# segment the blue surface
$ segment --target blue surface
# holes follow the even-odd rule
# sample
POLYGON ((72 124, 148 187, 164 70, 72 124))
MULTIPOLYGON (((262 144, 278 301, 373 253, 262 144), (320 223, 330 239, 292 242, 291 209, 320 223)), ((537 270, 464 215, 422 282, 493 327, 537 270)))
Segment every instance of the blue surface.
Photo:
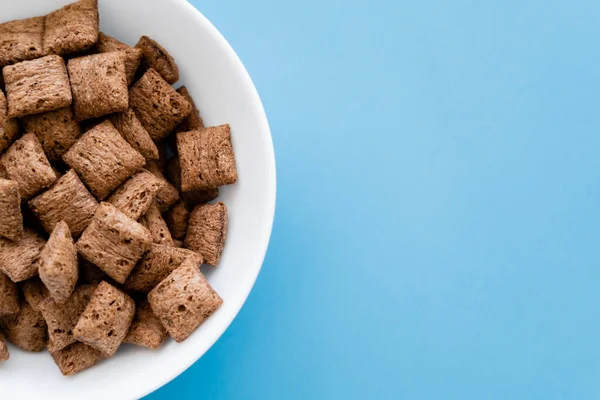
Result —
POLYGON ((596 399, 600 397, 600 154, 600 95, 599 6, 598 1, 454 1, 244 0, 205 0, 193 2, 226 36, 247 67, 263 99, 272 128, 278 164, 278 207, 271 246, 261 275, 242 312, 217 344, 192 368, 147 399, 596 399))

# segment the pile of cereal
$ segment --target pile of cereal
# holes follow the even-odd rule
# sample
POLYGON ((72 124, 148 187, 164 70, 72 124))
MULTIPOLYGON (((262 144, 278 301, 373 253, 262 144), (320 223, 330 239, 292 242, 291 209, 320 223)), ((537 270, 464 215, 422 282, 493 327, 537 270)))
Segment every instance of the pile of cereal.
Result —
POLYGON ((226 205, 216 200, 220 186, 236 183, 237 175, 229 125, 206 127, 185 85, 176 90, 171 85, 179 80, 178 66, 165 48, 144 35, 133 48, 99 31, 98 0, 80 0, 47 15, 0 24, 0 166, 0 360, 9 360, 7 341, 22 349, 37 352, 48 349, 63 375, 73 375, 114 354, 123 342, 156 349, 170 336, 181 343, 222 304, 222 300, 200 272, 200 264, 218 265, 224 245, 228 220, 226 205))

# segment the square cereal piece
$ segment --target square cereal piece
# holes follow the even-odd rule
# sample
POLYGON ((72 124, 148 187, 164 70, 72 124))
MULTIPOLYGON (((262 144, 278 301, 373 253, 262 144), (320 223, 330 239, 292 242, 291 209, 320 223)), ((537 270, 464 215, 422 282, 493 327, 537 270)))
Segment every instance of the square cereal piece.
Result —
POLYGON ((38 58, 44 55, 42 45, 44 26, 44 17, 35 17, 27 19, 15 20, 0 24, 0 67, 22 61, 38 58))
MULTIPOLYGON (((197 205, 206 203, 217 198, 219 194, 219 188, 210 188, 203 190, 181 191, 180 196, 183 202, 191 209, 193 209, 197 205)), ((179 157, 174 157, 167 163, 167 175, 169 179, 180 192, 181 190, 181 169, 179 157)))
POLYGON ((186 132, 177 133, 177 147, 181 169, 181 188, 184 192, 192 190, 204 190, 224 185, 236 183, 238 177, 230 133, 230 128, 228 124, 224 125, 186 132))
POLYGON ((194 330, 200 326, 206 319, 216 311, 223 301, 217 293, 209 284, 197 265, 188 259, 161 282, 149 293, 148 300, 154 313, 161 321, 163 325, 176 342, 181 342, 190 336, 194 330))
POLYGON ((67 224, 61 220, 55 227, 40 255, 39 272, 40 278, 48 289, 50 295, 57 304, 64 304, 70 296, 74 289, 78 279, 78 262, 77 253, 74 242, 67 224))
POLYGON ((162 188, 158 192, 156 196, 155 201, 161 212, 165 212, 174 204, 178 201, 180 197, 179 192, 176 187, 166 180, 160 168, 156 162, 148 162, 145 167, 154 174, 165 182, 162 188))
POLYGON ((4 274, 0 271, 0 317, 8 315, 17 313, 20 309, 19 302, 19 294, 17 285, 13 282, 4 274))
POLYGON ((49 297, 49 293, 47 288, 39 278, 36 277, 25 281, 21 283, 21 290, 27 303, 36 311, 41 311, 39 306, 45 299, 49 297))
POLYGON ((69 60, 67 66, 71 82, 73 97, 73 103, 75 116, 78 121, 94 118, 113 113, 127 111, 129 103, 128 87, 124 61, 125 57, 124 53, 118 52, 110 52, 90 55, 69 60))
POLYGON ((5 339, 1 332, 0 333, 0 361, 5 361, 9 360, 9 354, 8 347, 7 347, 5 339))
POLYGON ((73 329, 84 311, 98 285, 85 285, 78 286, 64 304, 57 304, 50 296, 39 304, 40 310, 48 326, 49 337, 48 348, 50 352, 55 352, 63 349, 76 341, 73 336, 73 329))
POLYGON ((53 162, 62 160, 62 157, 74 143, 78 140, 82 133, 79 125, 75 120, 71 107, 66 107, 55 111, 23 117, 21 121, 26 132, 36 134, 49 160, 53 162))
POLYGON ((64 61, 60 56, 52 55, 29 61, 25 61, 2 68, 5 81, 7 96, 9 117, 18 117, 52 111, 68 106, 72 101, 71 89, 64 61))
POLYGON ((112 37, 100 32, 96 46, 99 53, 120 51, 125 53, 125 67, 128 85, 132 82, 136 72, 140 64, 143 54, 141 49, 129 46, 112 37))
POLYGON ((107 202, 112 204, 123 213, 132 219, 137 220, 148 211, 159 189, 163 186, 164 182, 149 171, 144 170, 135 174, 114 191, 108 199, 107 202))
POLYGON ((158 72, 167 83, 173 84, 179 80, 179 69, 172 56, 167 51, 167 50, 160 45, 154 40, 146 36, 142 36, 136 45, 136 48, 140 49, 143 53, 144 60, 147 66, 158 72))
POLYGON ((0 271, 4 272, 13 282, 18 282, 23 281, 37 275, 40 253, 46 242, 39 234, 25 227, 22 239, 18 242, 14 242, 8 239, 0 238, 0 271))
POLYGON ((162 325, 159 319, 154 315, 146 298, 143 298, 136 306, 136 312, 133 321, 126 337, 123 342, 153 349, 157 349, 168 337, 168 334, 166 330, 162 325))
POLYGON ((215 204, 211 204, 199 205, 192 211, 189 222, 188 231, 184 243, 185 247, 197 252, 203 256, 206 263, 210 265, 216 266, 220 259, 226 238, 227 224, 228 226, 227 208, 225 204, 220 202, 215 204))
POLYGON ((168 245, 154 244, 149 251, 135 267, 125 283, 125 288, 135 291, 146 293, 150 291, 173 271, 179 267, 185 259, 189 259, 199 268, 203 261, 202 256, 199 254, 189 250, 177 248, 168 245))
POLYGON ((80 342, 76 342, 59 351, 53 352, 50 353, 61 372, 65 376, 70 376, 87 369, 93 366, 103 359, 104 357, 100 351, 95 349, 92 347, 80 342))
POLYGON ((19 241, 23 234, 23 216, 21 210, 21 198, 19 192, 19 188, 17 183, 13 181, 0 178, 0 236, 1 236, 14 241, 19 241))
POLYGON ((142 124, 154 141, 160 141, 168 136, 171 131, 191 113, 191 106, 189 102, 172 88, 154 69, 149 69, 131 88, 129 94, 130 106, 134 111, 142 124))
POLYGON ((101 203, 91 223, 76 244, 78 251, 83 257, 97 266, 105 272, 113 279, 119 283, 124 283, 133 268, 146 251, 150 249, 152 242, 152 238, 149 232, 140 224, 127 216, 109 203, 101 203))
POLYGON ((184 239, 187 231, 190 212, 184 202, 181 201, 176 204, 166 213, 165 220, 167 224, 172 237, 175 239, 181 240, 184 239))
POLYGON ((18 183, 20 195, 24 199, 28 199, 51 185, 56 181, 56 175, 49 162, 36 135, 32 133, 28 133, 13 143, 4 154, 0 157, 0 161, 3 165, 9 178, 18 183))
POLYGON ((47 15, 45 21, 45 27, 43 43, 45 53, 63 55, 80 52, 87 49, 95 44, 98 38, 99 30, 98 0, 81 0, 65 6, 47 15))
POLYGON ((127 334, 132 322, 135 312, 135 302, 127 295, 113 286, 104 281, 99 284, 99 285, 73 331, 75 338, 80 341, 101 351, 105 356, 110 357, 115 353, 127 334))
POLYGON ((40 312, 35 310, 26 302, 22 302, 20 306, 20 310, 17 314, 13 314, 8 316, 0 317, 0 327, 6 336, 7 340, 23 350, 34 352, 39 352, 43 350, 45 346, 47 334, 46 330, 47 326, 40 312))
POLYGON ((53 231, 55 226, 61 221, 66 222, 73 236, 78 237, 87 227, 91 221, 98 207, 98 203, 83 184, 77 175, 73 170, 69 170, 66 174, 61 177, 51 188, 29 201, 29 207, 41 222, 45 230, 49 233, 53 231))
POLYGON ((19 127, 18 122, 16 118, 8 118, 7 115, 8 110, 7 101, 4 94, 0 89, 0 154, 6 149, 18 138, 19 134, 19 127))
POLYGON ((162 216, 157 204, 154 201, 147 212, 138 220, 142 225, 147 228, 151 235, 155 244, 162 244, 170 246, 174 245, 170 232, 165 221, 162 216))
POLYGON ((176 127, 175 132, 184 132, 192 130, 200 129, 204 129, 205 127, 203 120, 200 115, 200 113, 194 101, 186 87, 187 86, 182 86, 176 90, 176 91, 184 97, 192 106, 192 110, 190 114, 176 127))
POLYGON ((148 160, 157 160, 159 156, 158 148, 146 130, 136 116, 133 110, 129 109, 122 113, 114 114, 111 119, 114 125, 128 143, 148 160))
POLYGON ((100 200, 105 198, 124 181, 143 167, 145 163, 144 157, 126 142, 110 121, 105 121, 84 134, 63 157, 65 163, 75 170, 92 193, 100 200))

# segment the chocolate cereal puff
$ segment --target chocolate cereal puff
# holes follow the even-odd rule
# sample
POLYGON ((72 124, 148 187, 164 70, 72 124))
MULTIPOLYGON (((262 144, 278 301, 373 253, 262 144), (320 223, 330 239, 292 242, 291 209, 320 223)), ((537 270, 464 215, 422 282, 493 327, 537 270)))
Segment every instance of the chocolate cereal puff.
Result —
POLYGON ((96 45, 98 52, 102 53, 120 51, 125 53, 125 66, 127 81, 130 85, 140 64, 143 54, 142 50, 138 48, 132 47, 112 37, 100 32, 99 35, 98 41, 96 45))
POLYGON ((221 256, 226 238, 227 224, 228 226, 227 208, 225 204, 221 202, 214 204, 199 205, 192 211, 189 222, 188 231, 183 246, 199 253, 203 256, 206 263, 215 266, 217 265, 221 256))
POLYGON ((144 60, 147 66, 158 72, 167 83, 173 84, 179 80, 179 70, 172 56, 160 45, 154 40, 146 36, 142 36, 136 45, 136 48, 140 49, 143 53, 144 60))
POLYGON ((95 349, 92 347, 80 342, 76 342, 59 351, 50 353, 61 372, 65 376, 70 376, 87 369, 93 366, 103 359, 104 357, 100 351, 95 349))
POLYGON ((22 239, 18 243, 7 239, 0 238, 0 271, 4 272, 13 282, 21 282, 34 276, 38 273, 39 255, 46 242, 38 233, 25 227, 22 239))
POLYGON ((180 201, 173 206, 165 215, 165 220, 167 224, 172 237, 172 238, 180 240, 184 239, 187 231, 190 212, 188 208, 185 203, 180 201))
POLYGON ((148 300, 153 311, 176 342, 181 342, 187 338, 211 315, 219 308, 223 301, 217 293, 209 284, 197 265, 188 259, 183 264, 160 283, 148 294, 148 300))
POLYGON ((3 92, 0 89, 0 154, 6 149, 18 138, 19 134, 19 127, 18 122, 16 118, 8 118, 7 115, 8 110, 6 98, 3 92))
POLYGON ((204 129, 205 127, 203 120, 200 115, 200 113, 194 101, 186 87, 187 86, 182 86, 176 90, 176 91, 184 97, 192 106, 192 110, 190 114, 176 127, 175 132, 184 132, 192 130, 200 129, 204 129))
POLYGON ((71 89, 64 61, 60 56, 52 55, 29 61, 24 61, 3 68, 3 74, 5 81, 7 96, 9 117, 18 117, 52 111, 68 106, 72 101, 71 89))
POLYGON ((181 168, 181 189, 185 192, 193 190, 204 190, 235 183, 238 177, 230 133, 230 128, 228 124, 199 130, 177 133, 177 146, 181 168))
POLYGON ((44 25, 44 17, 35 17, 27 19, 16 20, 0 24, 0 67, 22 61, 38 58, 44 55, 42 44, 44 25))
POLYGON ((18 183, 20 196, 26 200, 53 184, 56 179, 56 175, 49 162, 36 135, 32 133, 28 133, 13 143, 0 158, 0 162, 3 164, 7 174, 10 179, 18 183))
POLYGON ((76 244, 78 251, 84 258, 93 263, 105 272, 118 283, 124 283, 137 262, 151 246, 152 238, 147 229, 134 220, 128 217, 111 204, 107 203, 101 203, 93 220, 76 244))
POLYGON ((75 116, 78 121, 94 118, 117 112, 122 112, 128 109, 129 102, 127 80, 125 69, 125 54, 120 52, 111 52, 90 55, 69 60, 67 66, 71 82, 73 97, 73 103, 75 116))
POLYGON ((161 212, 165 212, 179 200, 180 196, 178 189, 173 185, 167 181, 160 168, 156 162, 148 162, 145 167, 154 174, 165 182, 162 188, 158 192, 156 196, 155 201, 161 212))
POLYGON ((138 220, 142 225, 146 227, 152 236, 154 244, 163 244, 173 246, 173 240, 166 223, 162 216, 157 204, 153 202, 145 214, 138 220))
POLYGON ((164 182, 149 171, 142 170, 142 171, 134 175, 126 181, 112 193, 107 202, 112 204, 123 213, 132 219, 137 220, 148 211, 159 189, 163 186, 164 182))
POLYGON ((49 337, 48 348, 50 352, 55 352, 63 349, 76 341, 73 336, 73 329, 90 301, 98 285, 85 285, 78 286, 68 298, 64 304, 59 304, 49 297, 40 303, 39 307, 44 318, 48 326, 49 337))
POLYGON ((48 190, 29 201, 29 207, 38 218, 47 232, 51 233, 60 221, 65 221, 73 236, 78 237, 90 223, 98 207, 98 203, 90 193, 73 170, 70 170, 62 177, 48 190))
POLYGON ((78 262, 77 253, 74 242, 67 224, 63 220, 54 226, 55 227, 40 255, 39 272, 40 278, 48 289, 50 295, 57 304, 64 304, 72 293, 78 278, 78 262))
POLYGON ((99 284, 99 285, 73 331, 75 338, 81 342, 93 347, 102 352, 105 356, 110 357, 115 353, 127 334, 133 319, 135 312, 135 302, 127 295, 113 286, 104 281, 99 284))
POLYGON ((86 50, 95 44, 98 39, 99 29, 98 0, 81 0, 65 6, 47 15, 45 21, 45 27, 43 44, 45 53, 52 54, 64 55, 76 53, 86 50))
POLYGON ((0 361, 5 361, 9 360, 10 357, 7 345, 4 337, 2 333, 0 331, 0 361))
POLYGON ((24 129, 28 133, 32 132, 36 134, 48 158, 52 162, 61 161, 63 156, 74 143, 78 140, 82 133, 79 125, 75 120, 71 107, 66 107, 55 111, 28 116, 21 118, 24 129))
POLYGON ((0 317, 17 313, 20 309, 19 300, 19 293, 17 285, 13 282, 4 274, 0 271, 0 317))
POLYGON ((170 132, 190 114, 191 110, 191 105, 185 98, 178 93, 153 69, 149 69, 131 88, 129 94, 130 106, 134 111, 142 124, 154 141, 160 141, 166 138, 170 132))
POLYGON ((148 133, 136 116, 133 110, 129 109, 122 113, 117 113, 112 116, 112 121, 114 125, 128 143, 148 160, 157 160, 159 157, 159 152, 157 147, 148 133))
POLYGON ((185 259, 189 259, 199 268, 203 261, 202 256, 199 254, 189 250, 177 248, 171 246, 159 244, 154 244, 149 251, 135 267, 125 283, 125 288, 135 291, 146 293, 150 291, 173 271, 179 267, 185 259))
POLYGON ((125 180, 143 167, 145 163, 144 157, 126 142, 110 121, 105 121, 84 134, 80 139, 63 157, 65 163, 75 170, 92 193, 100 200, 105 198, 125 180))
POLYGON ((39 352, 43 350, 45 346, 47 334, 46 329, 46 324, 40 312, 36 311, 26 302, 21 302, 20 311, 16 314, 9 315, 4 317, 0 317, 0 327, 6 336, 6 339, 21 349, 32 352, 39 352))
POLYGON ((166 330, 162 325, 159 319, 154 315, 146 298, 143 298, 136 306, 136 312, 133 321, 126 337, 123 342, 153 349, 157 349, 169 336, 166 330))
POLYGON ((19 192, 19 188, 17 183, 13 181, 0 178, 0 236, 15 241, 19 241, 23 234, 23 216, 21 212, 21 198, 19 192))
POLYGON ((48 290, 41 280, 37 277, 29 279, 21 283, 21 289, 25 299, 32 308, 36 311, 41 311, 40 305, 45 299, 49 297, 49 293, 48 290))
POLYGON ((181 167, 179 157, 174 157, 167 163, 167 174, 168 178, 179 191, 181 191, 180 196, 181 200, 185 203, 188 208, 192 209, 197 205, 206 203, 217 198, 219 194, 219 190, 217 187, 201 190, 194 190, 183 192, 181 185, 181 167))

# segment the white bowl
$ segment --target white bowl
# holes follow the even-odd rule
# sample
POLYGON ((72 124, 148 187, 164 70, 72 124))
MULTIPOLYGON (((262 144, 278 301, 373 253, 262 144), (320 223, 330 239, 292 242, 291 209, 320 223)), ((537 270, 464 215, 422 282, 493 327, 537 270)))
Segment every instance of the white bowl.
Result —
MULTIPOLYGON (((213 25, 185 0, 100 0, 100 23, 102 31, 132 45, 145 33, 164 45, 175 58, 181 73, 180 84, 185 84, 196 102, 207 125, 230 123, 239 176, 238 184, 222 188, 220 198, 228 206, 230 223, 224 252, 218 268, 203 266, 210 283, 224 299, 223 306, 183 343, 178 344, 171 340, 156 352, 124 344, 115 356, 73 377, 63 377, 48 353, 27 353, 10 346, 11 360, 0 364, 0 397, 8 399, 52 398, 116 399, 139 398, 155 390, 180 374, 206 352, 228 327, 247 298, 261 267, 270 237, 274 214, 276 187, 274 152, 268 123, 259 97, 247 72, 230 46, 213 25)), ((45 14, 72 1, 66 0, 9 0, 0 2, 0 22, 45 14)))

